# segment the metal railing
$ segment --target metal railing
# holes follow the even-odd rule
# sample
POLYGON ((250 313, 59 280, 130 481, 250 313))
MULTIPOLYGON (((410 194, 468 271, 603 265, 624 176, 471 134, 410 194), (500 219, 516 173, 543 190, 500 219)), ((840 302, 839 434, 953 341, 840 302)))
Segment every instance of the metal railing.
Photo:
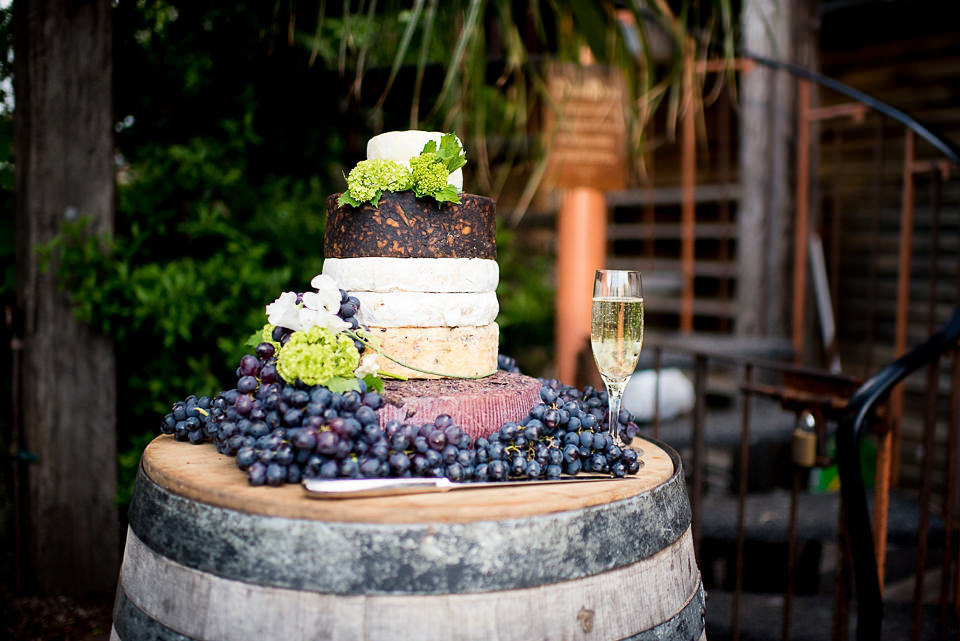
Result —
MULTIPOLYGON (((842 412, 837 431, 837 460, 841 482, 841 491, 848 535, 852 552, 857 591, 857 640, 864 641, 880 639, 883 606, 874 537, 862 475, 859 446, 862 438, 878 421, 876 414, 879 404, 888 398, 895 386, 913 372, 925 366, 929 368, 928 387, 935 382, 940 358, 949 351, 953 351, 953 376, 950 384, 955 396, 959 385, 957 344, 960 339, 960 306, 945 325, 924 342, 883 368, 856 391, 842 412)), ((914 596, 913 629, 918 627, 920 614, 919 605, 923 600, 923 573, 926 563, 929 510, 922 510, 918 531, 918 581, 914 596)), ((955 469, 954 451, 956 447, 957 417, 954 409, 951 430, 952 440, 948 452, 951 462, 948 466, 948 489, 953 487, 952 476, 955 469)), ((942 598, 949 583, 954 559, 945 558, 941 571, 942 598)), ((929 455, 933 448, 933 418, 931 414, 925 434, 925 452, 929 455)), ((930 479, 928 475, 921 489, 921 504, 930 504, 930 479)), ((947 533, 952 532, 949 526, 953 521, 952 499, 945 502, 947 533)), ((945 629, 944 617, 941 612, 941 628, 945 629)), ((944 549, 950 548, 949 533, 944 549)))
MULTIPOLYGON (((704 558, 704 531, 719 515, 704 506, 730 489, 736 495, 730 511, 735 514, 732 555, 728 557, 726 584, 731 588, 729 638, 738 640, 747 621, 743 616, 748 560, 751 449, 756 437, 758 399, 774 400, 788 418, 774 432, 781 441, 791 441, 801 416, 812 416, 816 439, 814 469, 824 470, 835 464, 842 482, 835 523, 830 531, 838 553, 833 578, 830 639, 849 638, 851 604, 856 600, 857 639, 881 639, 891 489, 904 484, 899 472, 905 419, 920 421, 918 478, 905 483, 910 505, 918 508, 915 520, 909 524, 917 555, 909 624, 889 618, 903 638, 925 639, 924 581, 928 571, 931 515, 943 520, 940 593, 935 638, 947 638, 948 630, 955 630, 960 609, 960 579, 957 534, 958 471, 957 466, 960 360, 956 346, 960 330, 960 310, 937 332, 938 318, 960 302, 960 247, 945 242, 943 211, 951 208, 945 192, 960 167, 960 149, 907 114, 835 80, 789 64, 747 54, 751 63, 774 68, 797 77, 798 128, 821 125, 820 141, 839 116, 851 116, 855 126, 876 123, 872 195, 858 203, 880 217, 879 207, 892 199, 881 196, 883 173, 891 156, 888 145, 903 148, 896 249, 883 257, 871 246, 865 326, 846 330, 865 346, 859 377, 691 347, 687 335, 652 342, 650 367, 659 374, 672 360, 692 377, 695 402, 689 420, 661 421, 657 388, 649 431, 683 452, 689 483, 697 557, 708 572, 712 558, 704 558), (872 517, 860 466, 861 447, 867 434, 877 442, 872 517), (718 373, 732 409, 723 420, 708 404, 718 373), (853 101, 813 108, 811 83, 853 101), (877 261, 894 266, 895 291, 890 294, 877 285, 877 261), (721 452, 735 463, 718 487, 710 458, 721 452), (906 401, 903 381, 913 371, 927 367, 925 385, 913 385, 906 401), (882 319, 873 302, 881 296, 895 301, 892 322, 882 319), (927 281, 926 305, 911 305, 918 297, 917 280, 927 281), (930 197, 919 205, 918 182, 929 179, 930 197), (935 158, 920 159, 917 142, 927 143, 935 158), (957 268, 941 267, 951 250, 957 254, 957 268), (952 350, 950 372, 941 371, 941 356, 952 350), (944 442, 945 461, 934 460, 939 437, 944 442), (915 259, 918 244, 930 259, 926 266, 915 259), (950 405, 945 430, 939 430, 943 406, 950 405), (890 121, 904 130, 902 139, 891 135, 890 121), (945 297, 941 285, 952 277, 956 284, 945 297), (718 434, 717 421, 726 421, 726 434, 718 434), (836 456, 827 445, 831 438, 836 438, 836 456), (934 482, 934 470, 943 470, 942 480, 934 482), (886 339, 892 343, 877 350, 877 344, 886 339), (877 372, 873 367, 877 363, 890 362, 877 372), (923 343, 908 352, 908 344, 923 343)), ((806 473, 810 468, 792 463, 789 470, 790 497, 783 516, 785 553, 780 638, 787 640, 804 617, 797 614, 795 589, 799 560, 806 473)), ((799 145, 808 162, 798 161, 798 195, 794 271, 792 345, 799 355, 806 339, 806 250, 811 234, 806 212, 822 204, 809 200, 811 144, 799 145)), ((827 265, 837 271, 843 249, 836 243, 827 265)), ((692 284, 685 284, 686 314, 691 315, 692 284)), ((725 614, 708 604, 708 625, 725 614)), ((837 316, 839 339, 844 340, 843 323, 852 317, 837 316)), ((871 224, 869 244, 874 244, 877 222, 871 224)), ((693 150, 693 139, 682 141, 685 149, 693 150)), ((691 251, 683 259, 696 260, 691 251)), ((692 326, 689 316, 681 326, 692 326)))

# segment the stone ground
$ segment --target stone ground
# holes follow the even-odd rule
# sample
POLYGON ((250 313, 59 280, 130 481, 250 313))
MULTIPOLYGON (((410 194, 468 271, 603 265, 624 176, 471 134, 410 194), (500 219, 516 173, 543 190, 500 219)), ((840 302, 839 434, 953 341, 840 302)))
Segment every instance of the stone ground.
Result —
POLYGON ((11 641, 108 641, 112 619, 113 595, 96 598, 78 599, 61 596, 52 597, 14 596, 9 586, 0 585, 0 637, 11 641))

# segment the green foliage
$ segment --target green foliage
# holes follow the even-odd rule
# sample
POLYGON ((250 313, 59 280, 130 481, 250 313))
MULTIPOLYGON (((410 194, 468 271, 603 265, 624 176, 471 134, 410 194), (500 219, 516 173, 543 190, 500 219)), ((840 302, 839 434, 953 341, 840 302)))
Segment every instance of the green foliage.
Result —
POLYGON ((515 358, 522 372, 532 375, 539 375, 551 361, 555 318, 554 301, 555 293, 552 258, 544 252, 531 251, 522 245, 519 232, 501 226, 497 234, 497 249, 500 277, 497 292, 500 309, 497 320, 501 330, 500 351, 515 358))

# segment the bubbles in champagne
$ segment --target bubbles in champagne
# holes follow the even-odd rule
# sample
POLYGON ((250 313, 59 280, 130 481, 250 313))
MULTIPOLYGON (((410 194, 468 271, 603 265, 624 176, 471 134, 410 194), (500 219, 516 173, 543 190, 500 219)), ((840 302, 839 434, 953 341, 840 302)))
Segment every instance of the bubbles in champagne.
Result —
POLYGON ((591 346, 599 370, 604 377, 613 380, 624 380, 632 374, 636 366, 642 346, 643 334, 643 299, 630 297, 597 297, 593 299, 591 330, 591 346))

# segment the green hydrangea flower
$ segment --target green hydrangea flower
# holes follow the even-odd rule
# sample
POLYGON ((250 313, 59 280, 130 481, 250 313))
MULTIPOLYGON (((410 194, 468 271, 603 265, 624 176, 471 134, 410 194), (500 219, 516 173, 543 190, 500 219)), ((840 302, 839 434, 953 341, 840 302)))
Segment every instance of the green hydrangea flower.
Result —
POLYGON ((410 159, 414 193, 419 197, 433 196, 447 186, 449 174, 446 167, 439 159, 436 153, 424 153, 410 159))
POLYGON ((402 164, 395 161, 382 159, 373 159, 359 162, 350 172, 347 178, 348 190, 340 197, 340 205, 347 204, 358 206, 364 202, 370 202, 376 207, 383 192, 397 192, 411 189, 413 183, 410 171, 402 164))
POLYGON ((319 326, 292 333, 287 343, 280 348, 277 358, 277 370, 281 377, 288 382, 293 382, 299 379, 307 385, 324 385, 333 378, 338 377, 351 378, 359 363, 360 356, 351 338, 342 332, 334 333, 319 326))

